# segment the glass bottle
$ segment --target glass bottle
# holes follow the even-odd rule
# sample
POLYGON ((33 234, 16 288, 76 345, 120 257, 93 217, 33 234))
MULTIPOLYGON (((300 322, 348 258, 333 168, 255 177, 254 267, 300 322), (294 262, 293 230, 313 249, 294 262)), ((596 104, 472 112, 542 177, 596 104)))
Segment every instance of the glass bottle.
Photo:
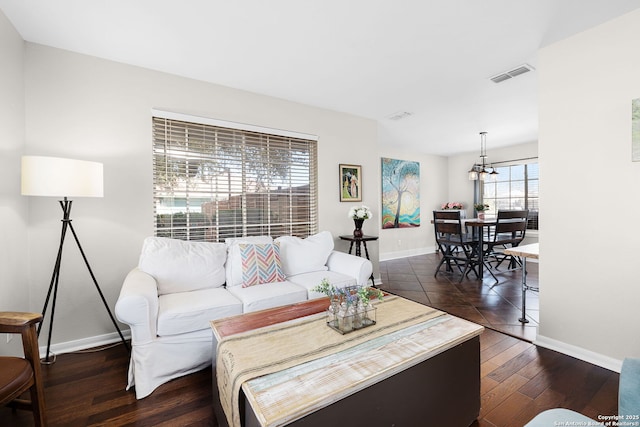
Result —
POLYGON ((338 323, 339 301, 336 297, 331 297, 330 304, 327 310, 327 322, 329 326, 336 328, 338 327, 338 323))
POLYGON ((349 332, 353 330, 353 307, 345 302, 342 302, 339 309, 338 314, 338 329, 344 333, 349 332))

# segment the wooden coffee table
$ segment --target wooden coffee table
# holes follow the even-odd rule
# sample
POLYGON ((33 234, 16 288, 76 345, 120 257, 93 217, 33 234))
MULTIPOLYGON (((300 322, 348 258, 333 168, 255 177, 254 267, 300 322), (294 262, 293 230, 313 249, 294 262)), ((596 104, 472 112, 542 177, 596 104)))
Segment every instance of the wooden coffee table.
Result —
MULTIPOLYGON (((467 427, 477 418, 480 408, 480 360, 479 337, 483 330, 482 326, 442 313, 433 323, 439 339, 444 341, 444 345, 439 345, 436 351, 428 350, 420 360, 389 373, 387 377, 374 379, 365 387, 335 400, 328 396, 326 406, 311 409, 302 416, 293 417, 292 421, 279 424, 300 427, 339 425, 395 426, 440 425, 467 427)), ((219 426, 229 426, 220 402, 215 368, 217 344, 222 339, 241 333, 281 323, 324 312, 328 306, 328 299, 324 298, 302 303, 211 321, 214 340, 213 374, 214 408, 219 426)), ((245 393, 252 393, 252 388, 243 386, 240 395, 241 426, 252 427, 262 426, 258 416, 251 404, 255 399, 245 393)), ((292 388, 289 399, 296 399, 297 388, 292 388)), ((425 342, 425 349, 430 344, 425 342)))

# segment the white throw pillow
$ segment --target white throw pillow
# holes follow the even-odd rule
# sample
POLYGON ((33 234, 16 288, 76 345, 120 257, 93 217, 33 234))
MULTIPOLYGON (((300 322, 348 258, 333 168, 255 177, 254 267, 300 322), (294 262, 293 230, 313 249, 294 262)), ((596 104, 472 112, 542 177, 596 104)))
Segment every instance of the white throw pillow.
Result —
POLYGON ((284 273, 287 277, 298 274, 316 271, 323 271, 327 270, 326 263, 328 258, 334 247, 333 237, 329 231, 323 231, 303 239, 291 236, 283 236, 276 239, 280 244, 280 256, 284 273))
POLYGON ((237 286, 243 284, 243 275, 241 254, 239 244, 266 244, 273 243, 273 240, 271 236, 249 236, 251 237, 229 238, 225 240, 227 250, 226 271, 226 286, 229 287, 237 286))
POLYGON ((226 258, 226 246, 221 243, 197 242, 158 237, 149 237, 145 239, 139 261, 139 269, 151 275, 156 279, 159 295, 219 287, 225 283, 225 272, 224 265, 226 258))

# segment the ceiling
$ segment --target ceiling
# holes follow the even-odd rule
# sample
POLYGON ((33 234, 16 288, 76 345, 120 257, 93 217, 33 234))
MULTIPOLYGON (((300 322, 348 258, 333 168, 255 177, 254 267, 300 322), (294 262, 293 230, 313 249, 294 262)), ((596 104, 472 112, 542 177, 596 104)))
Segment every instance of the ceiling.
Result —
POLYGON ((640 0, 246 0, 0 0, 0 8, 25 40, 72 51, 373 119, 378 122, 380 143, 429 154, 448 155, 480 149, 479 131, 488 131, 487 148, 537 141, 537 70, 497 84, 488 78, 527 63, 536 69, 538 49, 640 7, 640 0), (409 116, 399 120, 388 119, 397 112, 410 112, 409 116))

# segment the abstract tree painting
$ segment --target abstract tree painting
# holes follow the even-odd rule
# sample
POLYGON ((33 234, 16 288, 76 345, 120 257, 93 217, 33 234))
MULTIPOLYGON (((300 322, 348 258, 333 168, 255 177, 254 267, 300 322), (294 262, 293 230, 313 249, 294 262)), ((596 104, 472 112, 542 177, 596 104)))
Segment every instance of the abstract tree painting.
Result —
POLYGON ((420 167, 419 162, 382 158, 381 163, 382 189, 382 229, 416 227, 420 226, 420 199, 419 195, 420 173, 420 167))

